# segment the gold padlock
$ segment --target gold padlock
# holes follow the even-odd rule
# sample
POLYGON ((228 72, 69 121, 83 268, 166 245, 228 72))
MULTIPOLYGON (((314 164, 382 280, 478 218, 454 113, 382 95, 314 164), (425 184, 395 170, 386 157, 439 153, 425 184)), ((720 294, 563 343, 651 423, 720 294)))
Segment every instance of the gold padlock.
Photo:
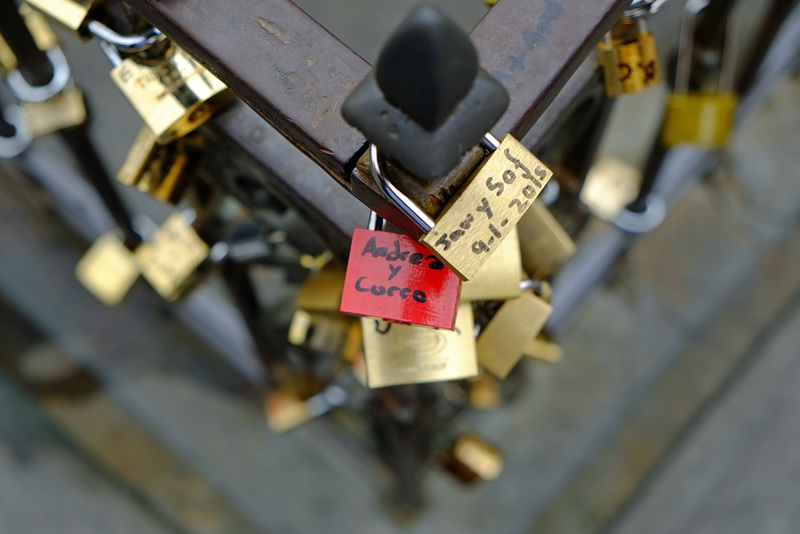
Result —
MULTIPOLYGON (((636 31, 634 35, 618 39, 613 39, 611 31, 607 33, 602 42, 598 44, 598 60, 604 73, 604 86, 607 96, 614 97, 624 93, 633 93, 657 85, 660 81, 660 70, 656 43, 654 37, 647 28, 644 19, 639 19, 635 21, 636 31)), ((624 20, 620 21, 623 31, 628 30, 632 21, 624 20)))
POLYGON ((575 243, 543 203, 537 201, 518 223, 519 239, 523 269, 530 276, 537 278, 544 278, 550 276, 556 269, 558 265, 573 255, 576 251, 575 243))
POLYGON ((24 102, 20 104, 25 114, 31 136, 35 138, 58 131, 84 124, 87 118, 86 108, 82 92, 77 89, 67 89, 49 99, 41 102, 24 102))
POLYGON ((183 213, 174 213, 163 223, 150 239, 137 248, 134 254, 140 270, 145 278, 161 296, 170 301, 175 300, 185 293, 200 277, 200 269, 209 256, 210 248, 197 234, 191 225, 185 219, 183 213))
POLYGON ((424 383, 473 377, 478 374, 478 370, 473 333, 473 316, 470 304, 464 303, 459 306, 453 331, 414 325, 393 324, 376 318, 361 317, 367 373, 367 382, 369 389, 394 385, 424 383))
POLYGON ((90 14, 94 8, 101 4, 105 0, 24 0, 29 4, 52 18, 69 29, 77 33, 82 37, 87 38, 89 37, 86 27, 90 19, 90 14))
POLYGON ((112 231, 99 237, 77 264, 75 270, 76 277, 93 295, 108 306, 116 306, 123 300, 139 276, 139 269, 133 254, 123 244, 121 239, 112 231))
POLYGON ((294 314, 288 333, 288 341, 294 345, 303 346, 315 351, 333 354, 342 354, 346 349, 350 333, 350 326, 357 319, 342 314, 329 312, 315 312, 311 313, 298 309, 294 314))
POLYGON ((338 312, 340 308, 345 278, 345 269, 335 263, 329 262, 320 269, 311 272, 302 285, 295 301, 295 306, 299 309, 309 312, 338 312))
POLYGON ((451 472, 464 483, 473 483, 479 481, 488 481, 496 479, 502 472, 504 465, 504 459, 502 453, 483 439, 471 434, 467 434, 459 437, 445 455, 443 459, 443 464, 447 470, 451 472))
POLYGON ((146 125, 141 130, 128 153, 124 162, 117 174, 117 178, 120 182, 149 194, 162 202, 174 204, 179 201, 190 184, 194 168, 198 161, 204 145, 203 137, 197 131, 166 145, 159 144, 155 135, 146 125))
POLYGON ((522 264, 519 238, 517 229, 513 228, 507 237, 472 279, 462 283, 460 297, 461 301, 498 300, 504 300, 520 296, 521 292, 519 284, 523 277, 522 264))
POLYGON ((552 172, 508 133, 501 142, 487 133, 482 143, 493 152, 465 182, 439 215, 435 222, 388 181, 385 165, 375 146, 371 146, 371 166, 375 181, 400 209, 426 232, 418 241, 430 250, 464 281, 472 279, 509 234, 552 176, 552 172))
POLYGON ((233 100, 233 93, 217 78, 179 47, 172 46, 160 64, 148 65, 141 64, 130 58, 123 59, 111 72, 111 77, 156 136, 158 144, 166 144, 191 132, 208 120, 216 110, 233 100))
POLYGON ((526 291, 519 298, 506 301, 495 314, 481 332, 477 341, 478 360, 484 368, 499 378, 505 378, 522 356, 525 348, 540 332, 552 311, 552 307, 547 302, 530 291, 526 291))
POLYGON ((668 148, 683 144, 687 144, 710 149, 719 149, 725 146, 732 129, 739 98, 733 93, 733 86, 735 66, 735 50, 733 32, 726 27, 725 42, 721 56, 719 77, 716 91, 712 93, 689 92, 692 58, 692 50, 696 18, 704 6, 699 9, 690 2, 686 7, 679 46, 674 92, 669 98, 661 135, 662 144, 668 148))
MULTIPOLYGON (((39 12, 32 9, 28 5, 23 3, 20 7, 19 12, 23 19, 38 49, 42 51, 47 51, 58 45, 58 39, 46 20, 39 12)), ((5 74, 17 68, 18 64, 16 57, 4 38, 0 34, 0 66, 5 74)))

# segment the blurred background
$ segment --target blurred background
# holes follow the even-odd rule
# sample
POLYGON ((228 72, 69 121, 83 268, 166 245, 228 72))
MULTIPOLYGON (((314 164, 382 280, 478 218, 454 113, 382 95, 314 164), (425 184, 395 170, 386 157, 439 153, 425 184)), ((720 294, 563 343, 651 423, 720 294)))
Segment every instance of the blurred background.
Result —
MULTIPOLYGON (((492 411, 475 411, 455 422, 456 428, 479 434, 502 452, 505 467, 497 479, 465 486, 433 460, 420 483, 422 500, 417 511, 398 510, 385 494, 386 475, 375 456, 354 444, 364 432, 359 423, 335 411, 281 435, 268 428, 254 365, 243 348, 227 342, 244 327, 223 322, 231 310, 219 309, 217 329, 200 336, 192 326, 193 312, 219 302, 206 296, 226 291, 216 275, 186 302, 169 305, 140 281, 120 307, 106 308, 76 281, 73 270, 92 238, 112 224, 76 173, 76 164, 55 135, 36 139, 22 159, 0 161, 0 532, 135 533, 405 532, 586 533, 787 533, 800 531, 800 343, 800 83, 794 66, 773 77, 745 107, 727 149, 693 180, 681 182, 664 223, 639 238, 554 333, 564 357, 554 365, 523 358, 525 382, 511 401, 492 411), (57 176, 49 183, 31 180, 24 170, 32 168, 57 176)), ((85 93, 93 120, 89 133, 107 170, 117 172, 143 123, 108 76, 112 66, 95 41, 83 42, 56 28, 75 77, 85 93)), ((385 39, 417 2, 394 0, 303 0, 295 3, 372 64, 385 39)), ((618 98, 597 155, 641 172, 662 116, 668 88, 662 86, 618 98)), ((289 323, 300 282, 278 268, 265 268, 256 275, 268 309, 278 323, 289 323)), ((648 21, 666 66, 676 44, 684 2, 671 0, 648 21)), ((741 32, 735 47, 747 51, 771 2, 758 0, 740 3, 733 15, 741 32)), ((490 8, 478 0, 431 0, 468 32, 490 8)), ((171 210, 138 191, 119 185, 120 192, 135 210, 161 222, 171 210)), ((576 239, 580 255, 600 240, 611 224, 594 216, 576 239)), ((703 150, 678 148, 673 156, 703 162, 703 150)), ((795 8, 784 31, 798 31, 795 8)), ((797 59, 797 40, 782 51, 797 59)))

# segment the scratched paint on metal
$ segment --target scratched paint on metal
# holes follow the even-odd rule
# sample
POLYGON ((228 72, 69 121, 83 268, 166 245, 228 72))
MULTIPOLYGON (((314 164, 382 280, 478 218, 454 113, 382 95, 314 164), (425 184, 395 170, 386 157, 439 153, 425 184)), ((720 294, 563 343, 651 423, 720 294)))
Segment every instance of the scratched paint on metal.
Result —
POLYGON ((427 249, 406 236, 388 232, 355 229, 353 237, 340 309, 341 313, 376 317, 395 322, 417 324, 453 330, 462 282, 455 274, 427 249))

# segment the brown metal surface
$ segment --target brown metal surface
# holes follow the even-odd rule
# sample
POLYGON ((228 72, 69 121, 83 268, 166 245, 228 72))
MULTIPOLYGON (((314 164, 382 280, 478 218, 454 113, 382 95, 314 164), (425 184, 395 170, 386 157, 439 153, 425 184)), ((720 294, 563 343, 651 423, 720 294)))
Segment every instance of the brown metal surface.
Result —
POLYGON ((503 84, 511 96, 509 108, 492 130, 497 137, 509 132, 520 140, 542 114, 586 57, 629 4, 630 0, 547 0, 536 2, 525 0, 504 0, 495 5, 470 34, 478 50, 481 65, 503 84))
POLYGON ((339 111, 341 103, 368 70, 369 65, 291 2, 284 0, 230 0, 222 3, 217 0, 195 0, 191 2, 169 2, 154 0, 128 0, 130 4, 147 19, 197 58, 274 127, 338 180, 345 182, 366 144, 364 137, 356 130, 345 123, 339 111))

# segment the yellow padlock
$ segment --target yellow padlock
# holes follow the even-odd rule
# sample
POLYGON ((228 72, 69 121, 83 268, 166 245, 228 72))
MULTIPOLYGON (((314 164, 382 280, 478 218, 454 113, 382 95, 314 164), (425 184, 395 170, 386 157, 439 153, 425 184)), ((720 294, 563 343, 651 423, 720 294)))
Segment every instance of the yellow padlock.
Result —
MULTIPOLYGON (((598 44, 598 59, 604 74, 604 86, 607 96, 614 97, 621 94, 637 92, 656 85, 660 82, 660 71, 656 43, 653 35, 649 32, 643 19, 638 19, 636 23, 636 33, 631 37, 623 39, 612 39, 611 32, 607 33, 603 41, 598 44)), ((623 20, 620 24, 629 25, 630 21, 623 20)))
POLYGON ((733 40, 730 30, 726 30, 725 44, 723 49, 718 84, 715 92, 711 93, 690 92, 689 87, 695 19, 700 10, 692 11, 688 4, 681 33, 674 93, 670 96, 661 133, 661 141, 664 146, 670 148, 678 145, 687 144, 709 149, 719 149, 725 146, 732 128, 739 99, 733 92, 733 74, 735 63, 733 53, 735 49, 731 44, 733 40))
MULTIPOLYGON (((217 78, 179 47, 173 46, 168 51, 163 61, 155 65, 144 65, 130 58, 121 59, 111 72, 111 77, 155 135, 159 144, 166 144, 193 131, 211 117, 213 112, 230 102, 234 94, 217 78)), ((108 47, 104 47, 107 52, 114 52, 108 47)))

